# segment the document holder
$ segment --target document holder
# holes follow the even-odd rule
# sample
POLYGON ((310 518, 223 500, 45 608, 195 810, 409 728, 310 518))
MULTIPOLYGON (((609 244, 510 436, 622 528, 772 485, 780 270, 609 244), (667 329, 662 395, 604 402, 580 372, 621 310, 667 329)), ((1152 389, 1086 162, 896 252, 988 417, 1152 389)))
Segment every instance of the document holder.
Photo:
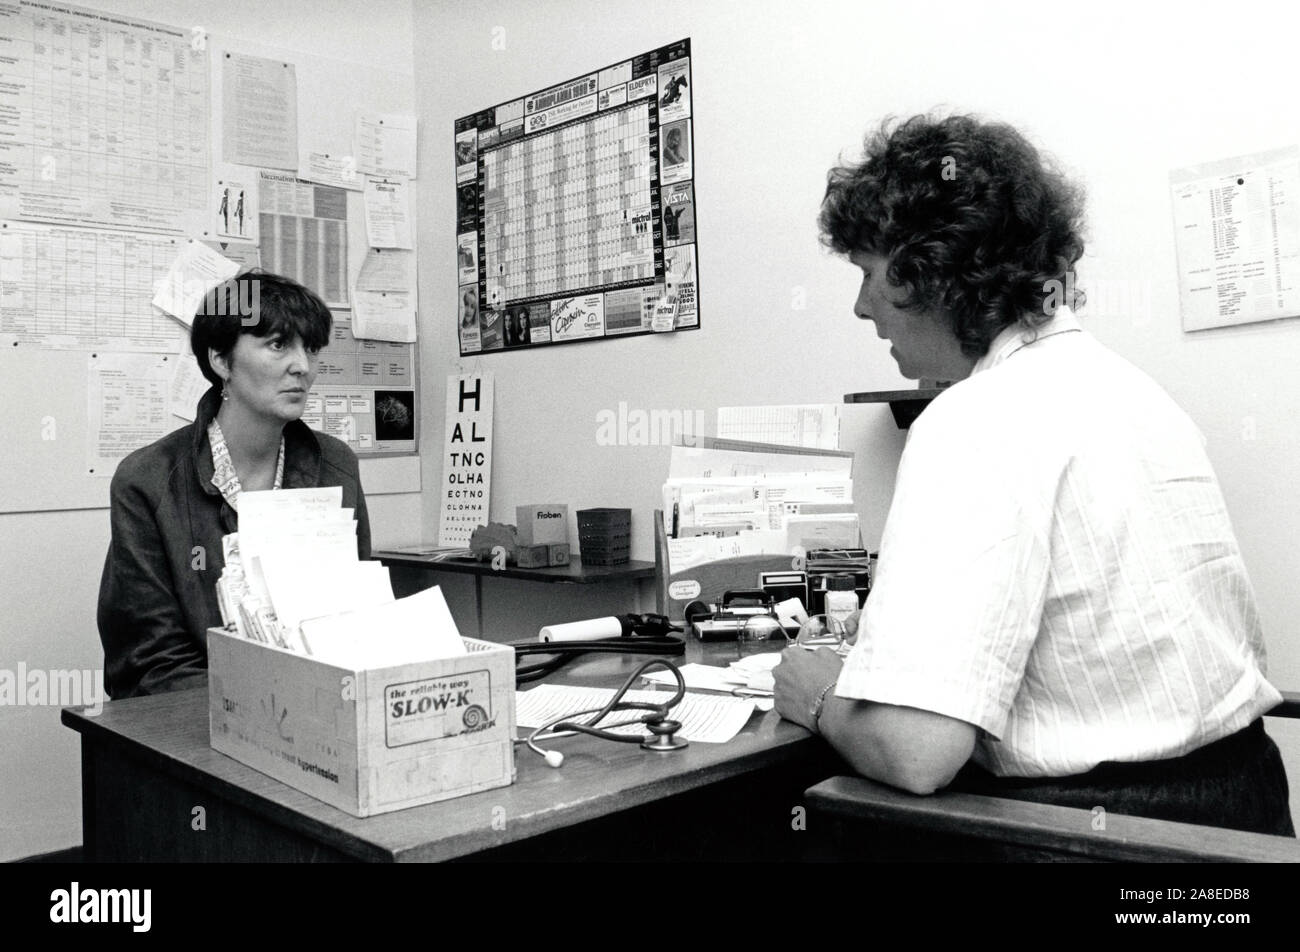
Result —
POLYGON ((655 510, 656 611, 667 616, 673 624, 684 624, 684 608, 695 600, 719 604, 727 591, 759 589, 761 572, 791 570, 793 556, 788 554, 748 556, 720 560, 695 566, 676 573, 669 572, 668 548, 662 510, 655 510))

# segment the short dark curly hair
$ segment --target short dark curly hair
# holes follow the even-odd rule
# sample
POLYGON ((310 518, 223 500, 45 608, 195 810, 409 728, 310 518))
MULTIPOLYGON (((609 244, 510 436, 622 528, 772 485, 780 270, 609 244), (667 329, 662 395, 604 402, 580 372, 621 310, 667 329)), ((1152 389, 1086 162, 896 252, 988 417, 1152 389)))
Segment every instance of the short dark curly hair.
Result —
POLYGON ((307 348, 316 351, 326 346, 332 337, 332 315, 328 307, 314 292, 289 278, 255 269, 243 273, 215 287, 204 296, 196 312, 191 329, 191 347, 203 375, 216 386, 222 386, 222 380, 212 368, 209 356, 210 349, 225 357, 229 356, 240 335, 299 337, 307 348))
POLYGON ((823 242, 839 254, 863 252, 888 258, 887 280, 908 292, 902 308, 938 310, 950 316, 964 355, 982 357, 999 330, 1018 322, 1032 330, 1049 320, 1060 302, 1072 307, 1083 305, 1083 294, 1074 287, 1074 266, 1083 252, 1083 191, 1053 168, 1030 142, 1012 127, 963 115, 941 118, 919 115, 898 124, 890 118, 866 138, 864 161, 832 168, 819 218, 823 242))

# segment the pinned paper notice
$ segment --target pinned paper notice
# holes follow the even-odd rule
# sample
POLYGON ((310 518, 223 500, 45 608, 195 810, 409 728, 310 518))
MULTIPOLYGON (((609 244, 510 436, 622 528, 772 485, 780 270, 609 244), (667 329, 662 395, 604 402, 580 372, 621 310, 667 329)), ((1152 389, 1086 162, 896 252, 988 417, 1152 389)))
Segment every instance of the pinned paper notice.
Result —
POLYGON ((668 332, 674 329, 677 310, 676 300, 670 297, 664 297, 655 301, 653 315, 651 321, 651 330, 655 332, 668 332))
POLYGON ((372 250, 367 253, 353 291, 353 335, 358 339, 380 340, 405 343, 415 342, 417 333, 416 299, 413 287, 413 252, 404 250, 372 250))
POLYGON ((155 283, 153 304, 189 327, 203 298, 209 291, 238 274, 239 266, 201 242, 191 239, 185 244, 167 274, 155 283))
POLYGON ((355 134, 358 167, 361 172, 372 175, 412 179, 416 177, 416 141, 417 121, 415 117, 395 114, 361 113, 357 118, 355 134))
POLYGON ((188 341, 182 341, 173 369, 169 391, 170 411, 173 415, 192 422, 196 416, 197 404, 201 398, 212 385, 203 375, 188 341))
POLYGON ((309 154, 306 165, 298 171, 299 179, 354 191, 362 191, 363 181, 357 170, 355 156, 339 156, 326 153, 313 152, 309 154))
POLYGON ((369 247, 376 248, 413 249, 410 221, 408 213, 408 189, 405 182, 368 178, 364 186, 364 213, 369 247))

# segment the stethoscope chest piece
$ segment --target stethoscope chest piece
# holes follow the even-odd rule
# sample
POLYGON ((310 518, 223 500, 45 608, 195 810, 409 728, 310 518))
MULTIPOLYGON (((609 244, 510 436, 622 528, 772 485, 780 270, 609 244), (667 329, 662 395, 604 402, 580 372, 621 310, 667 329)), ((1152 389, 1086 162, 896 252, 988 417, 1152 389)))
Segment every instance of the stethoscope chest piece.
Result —
POLYGON ((669 752, 682 749, 688 746, 688 741, 676 737, 676 732, 681 729, 681 723, 670 719, 665 719, 661 721, 647 723, 646 727, 649 733, 646 739, 641 742, 641 746, 645 749, 660 752, 669 752))

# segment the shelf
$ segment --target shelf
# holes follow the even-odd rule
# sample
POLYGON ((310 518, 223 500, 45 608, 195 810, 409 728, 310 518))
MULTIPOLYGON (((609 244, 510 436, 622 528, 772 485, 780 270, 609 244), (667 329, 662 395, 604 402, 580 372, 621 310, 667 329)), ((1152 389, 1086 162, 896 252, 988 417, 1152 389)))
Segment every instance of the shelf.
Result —
POLYGON ((460 558, 438 559, 415 552, 390 549, 376 549, 371 557, 387 565, 435 571, 543 582, 575 584, 590 584, 615 581, 651 578, 655 573, 655 563, 635 560, 612 566, 583 564, 575 552, 569 565, 545 568, 521 568, 513 565, 493 570, 491 562, 460 558))
POLYGON ((907 429, 931 401, 943 391, 943 387, 905 390, 849 393, 844 395, 844 403, 889 403, 892 412, 897 425, 901 429, 907 429))

